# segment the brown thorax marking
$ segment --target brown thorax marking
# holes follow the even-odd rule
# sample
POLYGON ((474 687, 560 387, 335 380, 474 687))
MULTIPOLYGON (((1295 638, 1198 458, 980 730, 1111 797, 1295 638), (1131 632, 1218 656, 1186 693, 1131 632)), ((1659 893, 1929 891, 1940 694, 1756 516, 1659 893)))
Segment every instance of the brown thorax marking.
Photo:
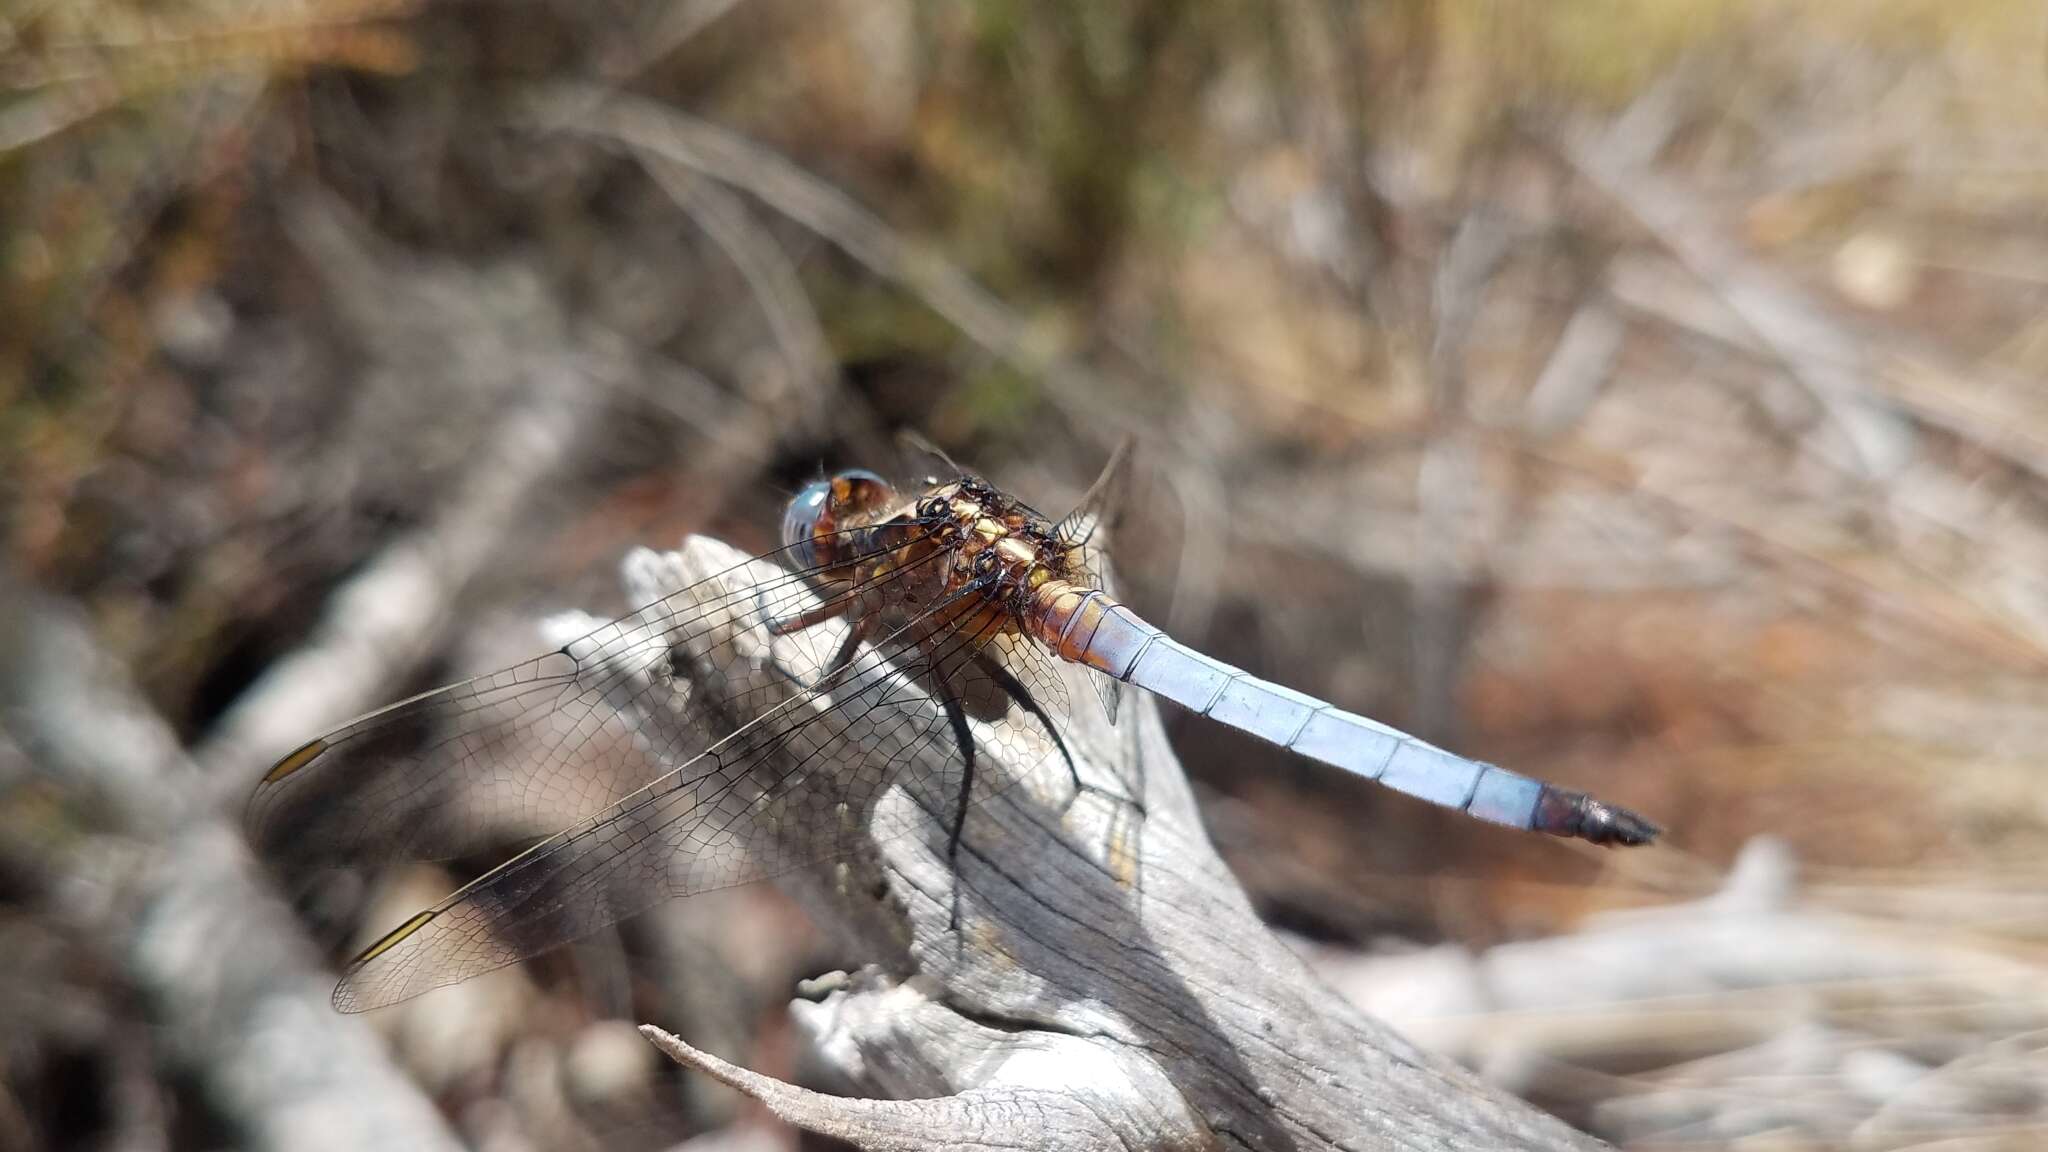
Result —
POLYGON ((833 527, 853 527, 864 522, 876 534, 869 539, 884 550, 847 566, 841 574, 864 586, 881 588, 894 573, 911 577, 893 585, 904 604, 912 608, 950 598, 980 586, 978 605, 1005 613, 1017 625, 1030 626, 1046 592, 1069 588, 1081 593, 1091 586, 1075 555, 1059 543, 1052 525, 1018 501, 976 478, 968 478, 906 497, 833 485, 833 527))
POLYGON ((987 486, 971 480, 956 483, 945 499, 952 513, 952 531, 939 533, 944 539, 958 541, 948 580, 949 590, 962 590, 977 578, 986 579, 995 574, 996 594, 1020 609, 1027 603, 1029 591, 1048 581, 1067 576, 1068 559, 1056 543, 1051 526, 1032 512, 987 486))

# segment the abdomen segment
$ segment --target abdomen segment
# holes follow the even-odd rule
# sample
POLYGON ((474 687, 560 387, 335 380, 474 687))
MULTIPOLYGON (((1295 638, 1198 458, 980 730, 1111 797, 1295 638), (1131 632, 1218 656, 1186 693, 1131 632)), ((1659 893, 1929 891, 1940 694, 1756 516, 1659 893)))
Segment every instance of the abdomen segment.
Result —
POLYGON ((1636 814, 1490 764, 1454 755, 1398 730, 1234 668, 1183 645, 1100 591, 1056 589, 1041 597, 1034 625, 1061 656, 1152 692, 1200 714, 1310 758, 1439 805, 1499 824, 1607 844, 1646 844, 1660 832, 1656 825, 1636 814))

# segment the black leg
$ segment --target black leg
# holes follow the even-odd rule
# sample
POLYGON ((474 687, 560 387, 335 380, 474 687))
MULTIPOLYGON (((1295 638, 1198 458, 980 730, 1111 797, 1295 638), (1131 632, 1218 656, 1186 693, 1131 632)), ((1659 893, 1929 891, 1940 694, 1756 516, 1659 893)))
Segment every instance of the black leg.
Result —
POLYGON ((870 635, 873 629, 873 615, 863 614, 855 618, 845 637, 819 681, 819 687, 834 687, 851 667, 861 645, 870 635))
POLYGON ((954 883, 949 926, 957 931, 959 922, 960 892, 957 857, 967 811, 972 799, 976 755, 972 735, 964 712, 957 697, 942 690, 939 696, 951 726, 962 757, 963 775, 958 797, 949 832, 947 851, 949 866, 953 869, 954 883))
POLYGON ((853 595, 835 595, 833 598, 805 612, 790 616, 770 620, 766 626, 773 636, 784 636, 848 614, 853 610, 856 600, 853 595))

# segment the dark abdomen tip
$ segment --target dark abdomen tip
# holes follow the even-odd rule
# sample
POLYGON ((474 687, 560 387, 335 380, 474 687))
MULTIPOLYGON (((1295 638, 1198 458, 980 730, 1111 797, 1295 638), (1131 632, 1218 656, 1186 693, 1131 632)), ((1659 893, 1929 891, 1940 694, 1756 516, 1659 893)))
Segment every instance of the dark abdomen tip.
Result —
POLYGON ((1533 825, 1536 830, 1607 846, 1637 846, 1653 842, 1663 831, 1657 824, 1631 811, 1607 804, 1581 793, 1545 785, 1537 805, 1533 825))

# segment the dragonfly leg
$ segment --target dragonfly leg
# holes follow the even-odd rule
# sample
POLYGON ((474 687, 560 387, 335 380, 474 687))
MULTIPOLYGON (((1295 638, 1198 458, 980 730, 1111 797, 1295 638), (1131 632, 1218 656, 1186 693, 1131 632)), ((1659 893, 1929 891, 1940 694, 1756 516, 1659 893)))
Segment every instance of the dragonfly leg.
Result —
MULTIPOLYGON (((858 594, 836 594, 833 598, 806 611, 787 616, 769 618, 764 625, 772 637, 785 637, 836 619, 850 617, 852 622, 848 634, 816 680, 808 683, 800 676, 784 667, 779 660, 774 664, 778 673, 804 689, 828 689, 842 679, 850 668, 860 646, 872 634, 873 615, 863 610, 863 598, 858 594)), ((758 591, 756 597, 757 610, 765 610, 758 591)))
POLYGON ((829 688, 836 685, 852 667, 861 645, 873 631, 873 616, 863 614, 855 618, 846 636, 832 658, 818 684, 822 688, 829 688))
POLYGON ((858 597, 848 595, 836 597, 804 612, 769 621, 766 627, 772 636, 781 637, 848 615, 853 609, 858 597))
POLYGON ((963 770, 960 788, 948 835, 947 858, 953 877, 952 905, 949 920, 949 928, 956 931, 959 925, 960 891, 957 857, 968 808, 972 800, 976 757, 975 746, 965 713, 956 695, 942 689, 938 694, 962 756, 963 770))

